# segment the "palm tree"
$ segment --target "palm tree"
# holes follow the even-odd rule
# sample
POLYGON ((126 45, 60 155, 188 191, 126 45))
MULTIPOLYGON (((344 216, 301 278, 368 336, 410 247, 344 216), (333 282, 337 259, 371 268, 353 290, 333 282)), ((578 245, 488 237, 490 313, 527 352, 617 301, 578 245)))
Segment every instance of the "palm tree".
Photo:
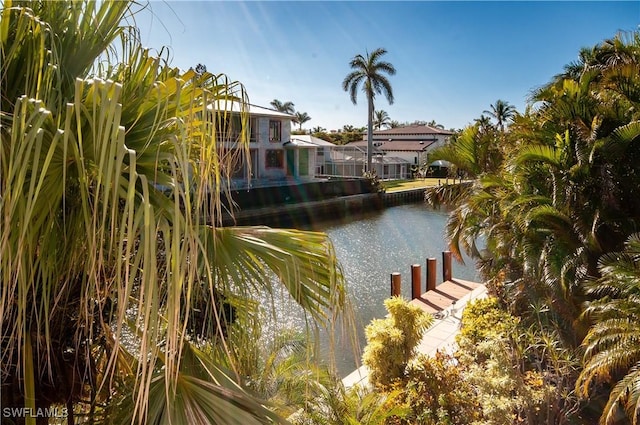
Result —
POLYGON ((326 128, 319 126, 315 126, 317 127, 312 128, 311 132, 314 133, 319 133, 326 132, 326 128))
POLYGON ((306 122, 310 121, 311 117, 305 112, 296 112, 294 116, 293 122, 299 124, 299 130, 302 130, 302 125, 306 122))
POLYGON ((353 104, 357 104, 357 94, 358 90, 362 85, 362 91, 366 94, 368 104, 367 115, 367 167, 366 171, 372 172, 373 134, 374 99, 376 94, 383 94, 391 105, 394 100, 391 84, 384 74, 395 75, 396 71, 394 67, 391 63, 380 60, 387 52, 384 48, 378 48, 369 54, 368 52, 364 55, 358 54, 348 63, 353 71, 346 76, 342 84, 343 90, 348 91, 353 104))
POLYGON ((345 132, 354 132, 358 130, 352 125, 344 125, 342 131, 345 132))
POLYGON ((585 364, 576 384, 577 391, 584 397, 589 397, 594 384, 605 383, 614 384, 600 422, 606 424, 614 423, 621 412, 625 412, 630 422, 636 422, 639 418, 638 409, 640 405, 640 350, 637 343, 640 333, 640 265, 638 261, 640 254, 640 234, 634 234, 628 240, 623 252, 608 254, 602 258, 600 266, 602 276, 587 283, 586 288, 589 294, 595 297, 594 301, 588 304, 583 316, 594 323, 583 343, 585 350, 585 364))
POLYGON ((484 133, 486 133, 490 131, 493 127, 489 117, 487 115, 481 114, 482 115, 478 118, 474 119, 474 122, 478 124, 480 127, 480 131, 484 133))
POLYGON ((275 110, 292 115, 293 115, 295 111, 294 107, 294 103, 290 102, 291 101, 282 102, 277 99, 274 99, 270 104, 275 110))
MULTIPOLYGON (((490 281, 506 307, 520 317, 522 326, 552 338, 548 347, 575 357, 581 348, 585 349, 584 368, 576 385, 577 374, 562 377, 556 381, 568 395, 574 391, 589 399, 588 405, 598 407, 598 400, 608 400, 600 423, 612 423, 616 416, 627 417, 627 422, 636 421, 640 395, 637 341, 638 335, 638 236, 633 236, 622 253, 626 241, 639 227, 640 207, 637 193, 640 177, 636 171, 639 157, 640 115, 636 110, 640 100, 640 75, 637 64, 640 53, 640 39, 635 36, 626 47, 607 42, 606 53, 595 62, 590 58, 582 71, 555 78, 533 95, 536 108, 518 116, 510 125, 508 132, 495 135, 500 129, 486 129, 491 138, 502 142, 494 146, 498 153, 496 166, 479 175, 468 190, 440 197, 458 202, 447 223, 447 234, 452 250, 458 252, 463 249, 477 260, 482 275, 490 281)), ((474 170, 480 146, 468 144, 462 136, 452 142, 452 161, 474 170)), ((546 364, 540 353, 529 353, 522 363, 546 364)), ((543 373, 554 374, 545 365, 543 373)), ((506 108, 494 107, 495 112, 506 108)))
POLYGON ((365 425, 383 425, 389 423, 396 423, 409 416, 410 409, 399 402, 401 391, 397 390, 383 392, 367 386, 356 385, 346 389, 340 379, 334 377, 334 381, 320 388, 319 396, 313 398, 305 409, 291 418, 294 425, 305 425, 309 424, 326 425, 360 424, 365 425))
POLYGON ((383 110, 379 110, 374 112, 374 127, 379 130, 379 128, 380 130, 383 126, 388 127, 390 123, 390 118, 387 112, 383 110))
POLYGON ((497 125, 501 132, 504 132, 504 124, 513 119, 516 113, 515 107, 507 102, 499 99, 495 103, 491 105, 491 109, 483 111, 483 114, 486 114, 495 119, 497 123, 497 125))
POLYGON ((0 343, 1 403, 3 407, 47 408, 53 405, 68 405, 71 424, 77 412, 87 415, 90 422, 135 423, 209 423, 282 421, 246 390, 230 353, 243 349, 233 335, 241 316, 256 314, 255 294, 282 285, 313 319, 329 321, 346 301, 342 277, 329 241, 324 234, 253 227, 220 227, 224 185, 220 184, 238 159, 249 156, 247 97, 242 85, 223 76, 171 68, 166 57, 156 57, 142 47, 135 28, 123 27, 136 3, 116 1, 16 1, 3 4, 0 40, 3 70, 1 79, 0 216, 0 343), (219 156, 220 124, 229 107, 241 116, 243 132, 232 155, 219 156), (127 418, 116 419, 118 410, 127 418), (207 355, 205 346, 217 355, 207 355))

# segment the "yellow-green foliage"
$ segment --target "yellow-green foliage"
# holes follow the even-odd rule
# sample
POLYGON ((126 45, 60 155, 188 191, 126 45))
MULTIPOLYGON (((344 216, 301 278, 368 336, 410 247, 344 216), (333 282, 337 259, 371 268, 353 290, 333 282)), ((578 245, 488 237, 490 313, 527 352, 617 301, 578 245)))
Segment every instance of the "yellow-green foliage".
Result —
MULTIPOLYGON (((476 425, 506 425, 526 423, 547 423, 552 414, 549 402, 552 398, 556 389, 551 380, 546 380, 542 371, 532 370, 523 357, 520 344, 531 338, 527 338, 525 330, 518 325, 518 319, 501 308, 496 298, 479 299, 468 305, 463 313, 462 328, 457 339, 459 347, 457 354, 458 366, 464 370, 465 381, 474 388, 476 398, 480 406, 481 418, 469 423, 476 425)), ((539 344, 532 344, 531 352, 539 344)))
POLYGON ((402 392, 402 399, 411 410, 411 416, 400 423, 428 425, 463 424, 470 424, 480 419, 482 410, 477 396, 474 389, 465 378, 463 369, 454 358, 444 353, 438 352, 432 357, 421 355, 407 367, 406 382, 396 387, 402 392))
POLYGON ((467 304, 462 317, 461 330, 457 337, 457 343, 462 346, 467 344, 476 345, 487 338, 504 337, 512 334, 519 320, 501 308, 497 298, 489 297, 490 298, 479 299, 467 304))
POLYGON ((414 354, 415 349, 427 327, 432 323, 433 318, 418 307, 412 305, 399 297, 388 298, 384 303, 389 315, 386 319, 374 319, 365 329, 368 345, 364 348, 363 363, 370 369, 369 382, 378 387, 387 387, 395 380, 403 376, 406 366, 414 354))

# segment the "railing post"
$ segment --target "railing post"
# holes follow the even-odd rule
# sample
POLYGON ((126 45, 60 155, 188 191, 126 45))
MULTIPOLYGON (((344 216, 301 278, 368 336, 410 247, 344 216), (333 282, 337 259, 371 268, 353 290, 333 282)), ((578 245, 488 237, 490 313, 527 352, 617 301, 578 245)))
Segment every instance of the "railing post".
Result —
POLYGON ((395 273, 391 273, 390 277, 391 285, 391 296, 400 296, 401 294, 401 274, 396 272, 395 273))
POLYGON ((426 290, 428 291, 436 289, 437 269, 437 258, 428 258, 426 262, 426 290))
POLYGON ((421 295, 421 266, 418 264, 413 264, 411 267, 412 294, 412 299, 419 298, 421 295))
POLYGON ((452 278, 452 255, 451 251, 444 251, 442 252, 443 262, 443 281, 450 281, 452 278))

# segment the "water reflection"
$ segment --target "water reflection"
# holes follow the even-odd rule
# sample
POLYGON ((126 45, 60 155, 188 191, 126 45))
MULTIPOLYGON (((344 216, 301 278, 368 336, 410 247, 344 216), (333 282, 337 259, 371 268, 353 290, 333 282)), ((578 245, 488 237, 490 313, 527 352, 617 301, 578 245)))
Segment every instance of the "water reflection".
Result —
MULTIPOLYGON (((423 266, 422 277, 424 281, 426 258, 435 257, 438 261, 438 281, 441 280, 442 251, 446 250, 444 232, 447 216, 446 212, 427 209, 424 204, 418 203, 399 206, 338 220, 312 224, 309 229, 326 232, 332 241, 343 270, 354 305, 360 346, 365 346, 364 327, 374 318, 383 318, 386 312, 382 301, 390 295, 390 274, 399 271, 402 275, 402 293, 405 298, 411 298, 410 269, 412 264, 419 264, 423 266)), ((360 358, 339 330, 336 333, 336 363, 339 373, 343 376, 349 373, 357 367, 356 358, 360 358)), ((453 262, 453 277, 469 280, 478 280, 473 262, 468 260, 465 265, 453 262)), ((290 303, 282 303, 277 309, 277 314, 283 319, 281 325, 291 325, 299 320, 299 313, 292 310, 290 303)), ((328 348, 327 335, 320 334, 320 344, 326 357, 328 348)))

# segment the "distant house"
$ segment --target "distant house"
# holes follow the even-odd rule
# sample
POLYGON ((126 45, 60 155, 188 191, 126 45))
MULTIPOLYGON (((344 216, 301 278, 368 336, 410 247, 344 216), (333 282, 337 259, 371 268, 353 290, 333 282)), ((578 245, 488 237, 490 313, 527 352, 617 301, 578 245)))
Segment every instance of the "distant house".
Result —
POLYGON ((326 165, 331 159, 331 152, 336 146, 335 144, 313 136, 311 135, 291 135, 291 143, 300 146, 304 144, 310 147, 315 147, 316 152, 314 161, 315 167, 315 175, 318 176, 327 174, 326 165))
MULTIPOLYGON (((385 153, 405 160, 412 165, 419 165, 428 161, 428 152, 436 147, 443 146, 454 133, 446 130, 425 125, 409 125, 411 126, 399 127, 390 129, 373 131, 373 144, 376 149, 385 153)), ((363 137, 364 146, 366 147, 367 134, 365 133, 363 137)))
MULTIPOLYGON (((333 172, 337 175, 361 176, 366 165, 367 157, 367 140, 350 142, 343 146, 336 146, 332 154, 333 172)), ((383 179, 404 179, 409 177, 411 173, 411 164, 408 160, 384 151, 379 147, 374 147, 372 154, 372 166, 377 176, 383 179)))

